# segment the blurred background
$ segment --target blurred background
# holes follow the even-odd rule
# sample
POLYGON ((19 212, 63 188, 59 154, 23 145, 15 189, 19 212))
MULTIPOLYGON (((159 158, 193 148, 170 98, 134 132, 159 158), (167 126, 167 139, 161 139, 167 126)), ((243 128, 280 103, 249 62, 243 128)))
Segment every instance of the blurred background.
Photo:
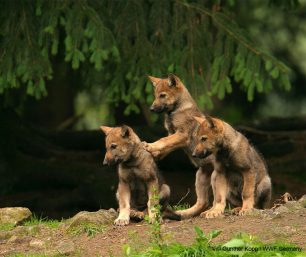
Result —
MULTIPOLYGON (((116 207, 115 193, 118 181, 115 167, 102 167, 104 155, 104 135, 98 129, 101 124, 111 126, 126 124, 134 128, 143 141, 151 142, 167 134, 163 126, 163 115, 150 114, 149 107, 153 100, 153 89, 146 75, 165 78, 170 72, 179 76, 189 90, 203 112, 216 116, 232 124, 245 134, 266 159, 273 182, 274 192, 273 198, 277 199, 287 191, 297 198, 306 192, 306 0, 261 0, 247 1, 195 0, 169 1, 139 0, 116 1, 80 0, 47 1, 37 0, 0 0, 0 207, 15 206, 29 207, 37 215, 52 218, 68 217, 82 210, 116 207)), ((188 204, 193 204, 195 200, 194 189, 195 169, 181 150, 172 153, 158 164, 172 189, 172 204, 176 204, 189 192, 182 202, 188 204)))

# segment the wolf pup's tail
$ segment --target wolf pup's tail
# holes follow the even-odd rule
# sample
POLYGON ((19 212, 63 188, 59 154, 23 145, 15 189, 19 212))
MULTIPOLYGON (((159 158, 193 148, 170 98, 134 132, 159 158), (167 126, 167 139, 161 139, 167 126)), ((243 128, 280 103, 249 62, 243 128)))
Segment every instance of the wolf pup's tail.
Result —
POLYGON ((178 214, 174 211, 168 206, 166 206, 164 210, 162 212, 162 217, 163 219, 167 219, 179 221, 181 220, 181 215, 178 214))

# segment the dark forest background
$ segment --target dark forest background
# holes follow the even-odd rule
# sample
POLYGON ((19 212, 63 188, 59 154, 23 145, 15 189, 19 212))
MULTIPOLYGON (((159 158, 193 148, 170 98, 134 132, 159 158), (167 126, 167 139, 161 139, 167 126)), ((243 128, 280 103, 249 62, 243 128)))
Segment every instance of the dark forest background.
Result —
MULTIPOLYGON (((153 100, 153 89, 146 75, 164 77, 173 72, 181 78, 203 111, 226 120, 242 131, 266 158, 274 186, 274 200, 287 191, 297 197, 306 193, 306 8, 305 1, 285 0, 224 1, 218 0, 147 1, 49 0, 0 0, 0 207, 11 206, 26 206, 39 215, 55 218, 67 217, 81 210, 116 207, 115 194, 117 184, 116 167, 103 167, 104 150, 104 136, 98 129, 100 125, 112 126, 126 124, 132 126, 143 140, 151 142, 164 135, 163 117, 149 112, 149 107, 153 100)), ((172 189, 172 203, 176 204, 191 189, 183 202, 191 204, 195 201, 194 186, 195 169, 182 151, 175 151, 158 164, 172 189)))

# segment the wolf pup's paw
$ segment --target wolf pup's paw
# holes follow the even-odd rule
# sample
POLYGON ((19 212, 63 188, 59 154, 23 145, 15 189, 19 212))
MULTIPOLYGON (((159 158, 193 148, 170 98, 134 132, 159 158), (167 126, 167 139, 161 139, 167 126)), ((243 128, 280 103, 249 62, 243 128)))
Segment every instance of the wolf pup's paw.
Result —
POLYGON ((156 149, 153 145, 153 143, 148 143, 144 141, 142 142, 144 147, 146 151, 150 152, 155 159, 158 159, 160 157, 161 153, 160 151, 156 149))
POLYGON ((213 210, 213 208, 211 209, 201 213, 200 216, 201 217, 203 217, 207 219, 214 218, 220 216, 222 216, 224 211, 223 210, 214 208, 213 210))
POLYGON ((241 208, 241 209, 238 214, 239 216, 243 216, 251 213, 254 209, 252 208, 241 208))
POLYGON ((231 210, 230 211, 231 214, 234 215, 239 215, 240 210, 241 212, 241 207, 237 207, 231 210))
POLYGON ((114 225, 119 226, 124 226, 129 224, 129 218, 123 218, 119 217, 114 221, 114 225))
POLYGON ((132 209, 130 212, 130 217, 131 219, 139 221, 144 219, 145 215, 144 212, 135 210, 132 209))

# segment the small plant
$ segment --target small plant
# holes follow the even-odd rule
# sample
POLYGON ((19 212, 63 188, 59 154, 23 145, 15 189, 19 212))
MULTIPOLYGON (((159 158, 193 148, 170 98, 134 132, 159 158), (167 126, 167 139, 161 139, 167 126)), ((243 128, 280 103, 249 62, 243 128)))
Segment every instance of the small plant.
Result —
POLYGON ((190 208, 190 204, 186 203, 181 203, 183 204, 179 204, 172 206, 172 209, 175 211, 180 210, 184 210, 190 208))
POLYGON ((3 223, 5 224, 0 224, 0 231, 8 231, 14 228, 14 224, 8 223, 3 223))
POLYGON ((221 257, 225 256, 254 257, 269 257, 271 256, 288 257, 292 256, 305 257, 306 255, 301 248, 285 243, 279 243, 266 245, 261 242, 255 237, 245 234, 240 234, 223 244, 212 244, 212 239, 217 237, 222 232, 215 230, 205 235, 205 234, 199 227, 195 227, 196 236, 193 244, 187 246, 180 243, 172 243, 167 245, 163 244, 157 247, 155 244, 151 244, 146 251, 139 253, 134 253, 130 246, 125 245, 125 256, 142 257, 201 257, 208 256, 221 257))
POLYGON ((39 225, 43 224, 50 228, 58 228, 61 223, 60 221, 46 218, 39 217, 34 214, 35 215, 32 215, 30 219, 24 222, 23 226, 32 226, 39 225))
POLYGON ((74 235, 87 234, 87 236, 92 237, 93 237, 98 233, 102 233, 106 231, 106 226, 93 224, 91 223, 83 223, 75 227, 71 228, 68 229, 71 234, 74 235))
MULTIPOLYGON (((49 255, 41 254, 29 254, 17 253, 19 254, 15 254, 7 256, 8 257, 50 257, 49 255)), ((55 255, 51 256, 53 257, 63 257, 66 255, 57 254, 55 255)))
POLYGON ((149 220, 149 218, 146 214, 145 219, 148 223, 149 221, 150 227, 150 234, 152 235, 150 241, 152 244, 159 248, 162 247, 163 241, 163 239, 161 231, 161 224, 162 218, 161 211, 161 207, 159 203, 159 194, 157 189, 155 188, 153 188, 152 204, 151 209, 151 213, 153 213, 155 217, 155 219, 153 220, 149 220))

